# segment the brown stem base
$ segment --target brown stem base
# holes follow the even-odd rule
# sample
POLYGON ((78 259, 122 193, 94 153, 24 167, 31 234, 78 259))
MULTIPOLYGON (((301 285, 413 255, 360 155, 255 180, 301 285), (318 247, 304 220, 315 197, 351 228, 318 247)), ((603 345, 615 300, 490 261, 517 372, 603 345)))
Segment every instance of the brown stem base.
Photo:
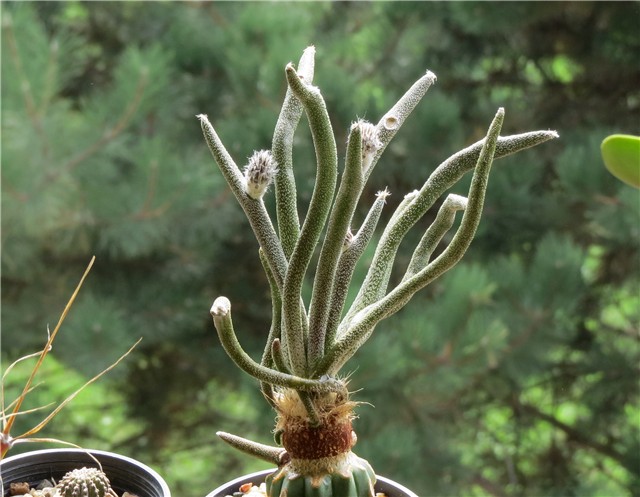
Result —
POLYGON ((322 424, 316 427, 304 422, 299 424, 293 423, 285 427, 282 434, 282 444, 292 459, 299 459, 312 460, 333 457, 348 452, 355 443, 355 435, 352 428, 350 419, 329 418, 324 420, 322 424))

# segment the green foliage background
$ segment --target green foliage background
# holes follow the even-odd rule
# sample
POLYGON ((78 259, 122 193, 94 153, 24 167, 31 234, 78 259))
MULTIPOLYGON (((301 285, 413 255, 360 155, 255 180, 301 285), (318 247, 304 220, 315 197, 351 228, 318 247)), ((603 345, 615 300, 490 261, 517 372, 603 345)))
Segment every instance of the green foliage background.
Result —
MULTIPOLYGON (((496 163, 478 236, 464 262, 383 325, 349 365, 358 400, 369 402, 360 408, 358 451, 380 472, 427 496, 619 496, 640 494, 640 465, 638 377, 640 200, 636 191, 612 178, 600 163, 599 144, 610 133, 640 134, 640 71, 639 4, 611 2, 407 2, 301 3, 5 2, 2 11, 2 364, 41 347, 92 254, 98 260, 62 331, 31 407, 62 398, 144 336, 142 346, 120 367, 81 396, 46 429, 46 435, 131 455, 155 467, 166 477, 175 495, 202 496, 229 478, 265 466, 228 449, 215 437, 215 430, 237 432, 269 443, 272 417, 255 384, 233 367, 216 340, 207 310, 220 293, 230 296, 243 345, 258 355, 270 318, 268 289, 249 228, 211 160, 194 115, 206 112, 239 164, 255 149, 268 148, 286 86, 283 68, 310 44, 317 45, 316 84, 323 90, 342 152, 350 122, 361 115, 375 122, 427 67, 438 75, 438 81, 392 143, 370 181, 365 199, 387 185, 393 193, 387 215, 404 194, 421 185, 433 168, 452 153, 480 138, 498 106, 506 107, 505 135, 533 129, 557 129, 562 139, 496 163)), ((302 206, 309 200, 314 153, 303 121, 295 145, 295 162, 302 206)), ((15 395, 26 373, 20 368, 5 381, 7 399, 15 395)), ((18 432, 43 414, 22 418, 18 432)), ((415 243, 429 219, 415 229, 415 243)), ((410 251, 399 254, 406 265, 410 251)))

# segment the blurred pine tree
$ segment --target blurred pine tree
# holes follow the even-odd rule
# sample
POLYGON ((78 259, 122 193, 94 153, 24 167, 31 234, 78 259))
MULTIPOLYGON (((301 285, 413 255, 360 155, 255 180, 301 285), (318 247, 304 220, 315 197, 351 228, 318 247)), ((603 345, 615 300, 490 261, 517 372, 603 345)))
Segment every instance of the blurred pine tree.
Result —
MULTIPOLYGON (((479 234, 464 263, 378 331, 353 362, 353 389, 365 389, 358 397, 375 405, 360 409, 358 451, 383 472, 426 495, 513 496, 616 496, 640 494, 638 367, 640 211, 638 193, 608 175, 600 162, 599 142, 613 132, 640 133, 638 4, 611 2, 512 3, 492 2, 214 3, 18 2, 2 5, 2 293, 3 357, 14 357, 40 346, 47 322, 54 319, 91 253, 98 260, 54 352, 66 367, 87 375, 108 363, 124 343, 146 336, 138 354, 108 380, 124 397, 123 432, 103 444, 157 464, 177 495, 204 495, 219 482, 256 466, 214 441, 215 429, 266 435, 271 418, 256 389, 233 368, 214 339, 206 310, 221 286, 231 290, 248 349, 259 353, 251 338, 262 336, 269 321, 268 290, 249 231, 215 175, 194 114, 208 112, 239 163, 255 149, 268 148, 285 87, 283 66, 310 43, 318 48, 316 82, 325 94, 342 156, 349 123, 358 116, 375 120, 426 67, 438 74, 438 83, 390 147, 370 182, 369 196, 389 185, 391 208, 447 156, 477 139, 497 106, 507 107, 506 134, 525 128, 557 128, 561 141, 498 163, 491 182, 479 234)), ((309 193, 313 152, 303 125, 296 139, 295 165, 302 195, 309 193)), ((91 426, 81 404, 55 425, 65 439, 72 422, 79 436, 94 444, 105 433, 91 426)), ((423 223, 411 235, 418 240, 423 223)))

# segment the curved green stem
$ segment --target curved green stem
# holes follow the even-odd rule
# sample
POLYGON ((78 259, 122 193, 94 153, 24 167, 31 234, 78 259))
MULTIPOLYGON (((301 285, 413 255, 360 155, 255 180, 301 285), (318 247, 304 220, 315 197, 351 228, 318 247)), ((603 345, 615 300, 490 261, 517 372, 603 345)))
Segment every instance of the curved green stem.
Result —
POLYGON ((344 249, 339 261, 330 301, 330 310, 327 322, 327 330, 325 340, 325 352, 333 344, 344 307, 352 277, 357 263, 368 245, 374 233, 387 197, 391 194, 386 190, 377 193, 376 199, 360 228, 344 249))
POLYGON ((286 339, 292 370, 295 374, 303 376, 307 373, 307 352, 304 337, 302 320, 307 318, 303 315, 300 297, 304 276, 329 213, 335 189, 337 174, 337 153, 335 141, 325 103, 318 89, 303 82, 299 77, 292 65, 288 65, 286 69, 287 80, 293 93, 302 103, 308 118, 316 153, 317 169, 315 185, 307 214, 299 238, 291 255, 283 289, 283 335, 286 339))
POLYGON ((312 365, 324 355, 327 322, 331 300, 327 297, 331 294, 334 283, 337 265, 343 249, 345 239, 363 185, 362 158, 362 135, 360 123, 356 123, 352 128, 348 140, 344 171, 334 205, 330 216, 324 241, 320 254, 314 281, 309 312, 310 316, 309 333, 309 361, 312 365))
MULTIPOLYGON (((449 245, 437 258, 414 276, 403 282, 382 299, 361 310, 351 319, 348 330, 334 345, 326 356, 319 369, 320 373, 336 371, 348 360, 369 337, 377 323, 401 309, 415 293, 452 267, 460 260, 472 241, 481 217, 488 178, 495 152, 499 134, 504 118, 504 109, 500 108, 492 122, 477 161, 469 192, 467 206, 459 228, 449 245)), ((405 213, 412 209, 409 205, 405 213)))
POLYGON ((435 249, 442 239, 445 234, 453 225, 457 211, 465 209, 467 204, 467 198, 454 194, 449 194, 445 200, 439 210, 435 220, 429 227, 425 233, 414 251, 410 262, 403 278, 403 282, 416 274, 427 265, 435 249))
POLYGON ((398 101, 380 120, 376 126, 381 146, 376 152, 370 164, 365 172, 365 181, 367 180, 386 147, 404 123, 406 119, 418 104, 431 86, 437 79, 435 74, 428 70, 425 74, 412 85, 398 101))
MULTIPOLYGON (((303 111, 303 105, 288 87, 285 97, 275 128, 272 143, 272 154, 278 165, 278 172, 275 179, 276 211, 279 234, 285 255, 288 259, 291 256, 300 232, 299 222, 296 201, 296 186, 292 163, 293 137, 303 111)), ((298 72, 307 83, 311 83, 314 75, 314 62, 315 48, 311 46, 305 49, 298 65, 298 72)))
MULTIPOLYGON (((361 310, 380 299, 385 293, 398 247, 411 227, 419 220, 443 193, 452 186, 466 173, 474 168, 485 142, 483 139, 455 154, 438 166, 419 191, 410 194, 410 202, 399 206, 383 233, 368 272, 357 296, 340 328, 349 327, 348 320, 361 310)), ((556 131, 538 131, 498 138, 494 158, 501 158, 558 137, 556 131)))
MULTIPOLYGON (((374 262, 370 265, 364 281, 352 305, 340 326, 342 332, 344 331, 345 325, 355 313, 365 306, 358 302, 365 302, 369 303, 378 300, 383 297, 391 274, 395 255, 391 250, 388 255, 384 254, 380 255, 382 249, 381 242, 379 242, 374 255, 374 262), (375 255, 379 255, 376 262, 375 255)), ((415 190, 406 195, 394 211, 385 228, 385 233, 398 223, 402 215, 407 208, 417 197, 419 192, 415 190)))
MULTIPOLYGON (((275 341, 279 341, 281 334, 281 297, 274 278, 262 249, 259 249, 259 256, 269 283, 272 303, 272 318, 270 330, 266 345, 263 354, 261 361, 261 366, 270 367, 276 361, 272 354, 272 346, 275 341)), ((275 405, 273 398, 273 389, 271 384, 262 382, 261 389, 265 397, 273 407, 275 405)))
POLYGON ((297 393, 307 413, 309 421, 312 426, 320 426, 320 417, 311 395, 309 392, 299 391, 297 393))
POLYGON ((290 369, 287 363, 285 355, 283 352, 280 339, 275 338, 271 345, 271 353, 274 365, 280 371, 285 373, 290 374, 290 369))
POLYGON ((200 120, 203 133, 209 148, 224 177, 237 200, 243 209, 249 221, 260 246, 264 252, 277 284, 278 288, 282 288, 287 268, 287 262, 280 242, 262 200, 254 200, 245 193, 245 181, 244 176, 225 148, 206 115, 202 114, 197 116, 200 120))
POLYGON ((324 378, 320 380, 313 380, 280 372, 268 367, 263 366, 254 361, 242 348, 238 341, 233 328, 230 301, 225 297, 219 297, 214 301, 210 312, 220 340, 226 352, 239 368, 255 378, 263 382, 286 387, 301 391, 314 391, 323 392, 340 391, 344 388, 339 381, 331 378, 324 378))
POLYGON ((220 431, 215 434, 225 442, 234 448, 243 452, 259 458, 268 462, 278 465, 282 464, 282 459, 286 451, 285 449, 278 447, 271 446, 251 441, 242 437, 224 432, 220 431))

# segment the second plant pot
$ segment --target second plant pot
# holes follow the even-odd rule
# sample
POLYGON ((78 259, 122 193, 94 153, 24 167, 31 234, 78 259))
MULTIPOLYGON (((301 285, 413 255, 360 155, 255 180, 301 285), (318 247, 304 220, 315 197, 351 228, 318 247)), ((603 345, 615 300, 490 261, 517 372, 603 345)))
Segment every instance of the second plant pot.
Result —
MULTIPOLYGON (((252 483, 256 485, 263 483, 267 475, 271 474, 275 470, 265 470, 259 472, 253 473, 239 477, 222 485, 211 492, 205 497, 225 497, 228 495, 233 495, 234 492, 238 492, 240 486, 247 483, 252 483)), ((376 492, 385 494, 386 497, 419 497, 415 493, 395 482, 381 476, 377 476, 377 482, 375 486, 376 492)))
POLYGON ((112 487, 119 496, 126 491, 140 497, 172 497, 166 483, 159 474, 147 466, 131 458, 109 452, 93 450, 87 451, 79 449, 48 449, 29 452, 9 457, 0 462, 0 471, 3 483, 3 495, 8 495, 8 490, 11 483, 22 482, 36 484, 45 479, 59 481, 68 471, 86 466, 91 467, 97 467, 96 463, 86 452, 90 452, 100 463, 104 472, 109 479, 112 487))

